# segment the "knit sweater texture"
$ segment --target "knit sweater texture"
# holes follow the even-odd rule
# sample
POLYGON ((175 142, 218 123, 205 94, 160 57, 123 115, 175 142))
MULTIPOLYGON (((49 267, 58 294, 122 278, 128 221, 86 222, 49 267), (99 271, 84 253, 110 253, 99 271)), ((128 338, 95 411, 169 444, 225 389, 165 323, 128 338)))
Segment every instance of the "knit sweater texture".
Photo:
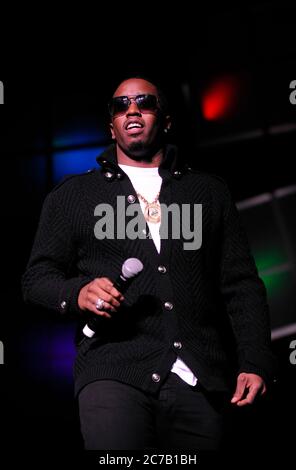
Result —
POLYGON ((22 280, 25 301, 66 314, 76 315, 79 333, 89 314, 80 310, 77 300, 81 288, 95 278, 108 277, 113 281, 117 276, 125 259, 132 257, 138 258, 143 262, 144 270, 129 286, 123 304, 111 319, 99 317, 97 333, 92 339, 77 339, 77 353, 74 370, 76 394, 88 383, 100 379, 111 379, 123 382, 151 393, 157 393, 178 355, 198 378, 201 384, 209 391, 229 391, 239 372, 257 373, 267 382, 273 377, 273 357, 270 350, 270 330, 265 288, 258 275, 239 216, 226 184, 220 178, 188 169, 179 157, 176 147, 167 145, 159 172, 162 178, 160 200, 161 204, 189 204, 192 210, 194 204, 202 204, 202 244, 198 250, 185 250, 182 232, 179 239, 173 239, 169 226, 169 238, 161 240, 161 250, 158 254, 146 224, 146 237, 139 239, 119 238, 116 226, 114 239, 97 239, 94 232, 95 223, 101 218, 95 214, 95 207, 104 203, 111 205, 120 224, 126 224, 133 218, 117 211, 117 196, 123 196, 126 208, 131 205, 131 194, 137 200, 137 195, 128 177, 117 164, 115 146, 111 145, 98 159, 101 167, 85 174, 69 177, 52 190, 45 200, 30 259, 22 280))

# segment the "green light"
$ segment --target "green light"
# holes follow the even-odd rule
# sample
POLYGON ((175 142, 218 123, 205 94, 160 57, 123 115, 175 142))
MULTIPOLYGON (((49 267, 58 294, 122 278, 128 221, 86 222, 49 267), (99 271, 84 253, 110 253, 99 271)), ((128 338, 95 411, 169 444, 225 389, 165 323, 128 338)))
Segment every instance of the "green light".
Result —
POLYGON ((269 297, 273 297, 280 293, 282 295, 283 291, 287 284, 289 279, 290 273, 291 272, 278 272, 280 273, 269 274, 263 275, 265 274, 260 274, 260 276, 264 283, 267 290, 267 293, 269 297))
POLYGON ((273 267, 278 266, 287 262, 287 259, 286 254, 280 251, 272 251, 274 252, 269 252, 265 253, 265 252, 254 253, 254 256, 256 264, 258 271, 264 271, 273 267))

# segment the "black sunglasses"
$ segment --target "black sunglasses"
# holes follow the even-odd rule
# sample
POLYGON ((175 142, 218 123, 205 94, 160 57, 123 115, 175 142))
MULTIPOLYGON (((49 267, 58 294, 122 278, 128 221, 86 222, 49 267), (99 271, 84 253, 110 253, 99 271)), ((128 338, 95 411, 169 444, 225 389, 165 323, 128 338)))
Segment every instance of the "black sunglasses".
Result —
POLYGON ((108 104, 109 112, 112 117, 122 114, 126 113, 133 100, 135 102, 139 110, 144 113, 154 111, 158 108, 158 99, 155 95, 147 94, 142 94, 135 96, 121 96, 112 98, 108 104))

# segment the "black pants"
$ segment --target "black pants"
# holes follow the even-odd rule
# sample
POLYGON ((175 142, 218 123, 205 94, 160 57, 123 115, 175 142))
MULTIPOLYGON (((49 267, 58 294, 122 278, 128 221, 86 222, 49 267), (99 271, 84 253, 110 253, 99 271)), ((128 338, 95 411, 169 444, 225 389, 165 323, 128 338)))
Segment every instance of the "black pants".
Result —
POLYGON ((209 395, 204 392, 198 383, 194 388, 171 372, 157 395, 153 396, 126 384, 110 380, 99 380, 88 385, 79 393, 79 406, 81 429, 86 450, 98 450, 123 449, 127 450, 142 449, 175 449, 218 450, 222 433, 224 398, 219 394, 209 395))

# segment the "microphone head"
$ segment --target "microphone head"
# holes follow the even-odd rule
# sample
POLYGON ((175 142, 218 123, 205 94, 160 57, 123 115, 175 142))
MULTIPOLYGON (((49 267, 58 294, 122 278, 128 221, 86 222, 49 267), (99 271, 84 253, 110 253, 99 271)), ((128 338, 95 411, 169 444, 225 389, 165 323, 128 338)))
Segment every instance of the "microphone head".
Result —
POLYGON ((143 265, 141 261, 139 259, 135 258, 129 258, 123 263, 122 268, 122 274, 125 279, 129 279, 132 278, 138 274, 143 270, 143 265))

